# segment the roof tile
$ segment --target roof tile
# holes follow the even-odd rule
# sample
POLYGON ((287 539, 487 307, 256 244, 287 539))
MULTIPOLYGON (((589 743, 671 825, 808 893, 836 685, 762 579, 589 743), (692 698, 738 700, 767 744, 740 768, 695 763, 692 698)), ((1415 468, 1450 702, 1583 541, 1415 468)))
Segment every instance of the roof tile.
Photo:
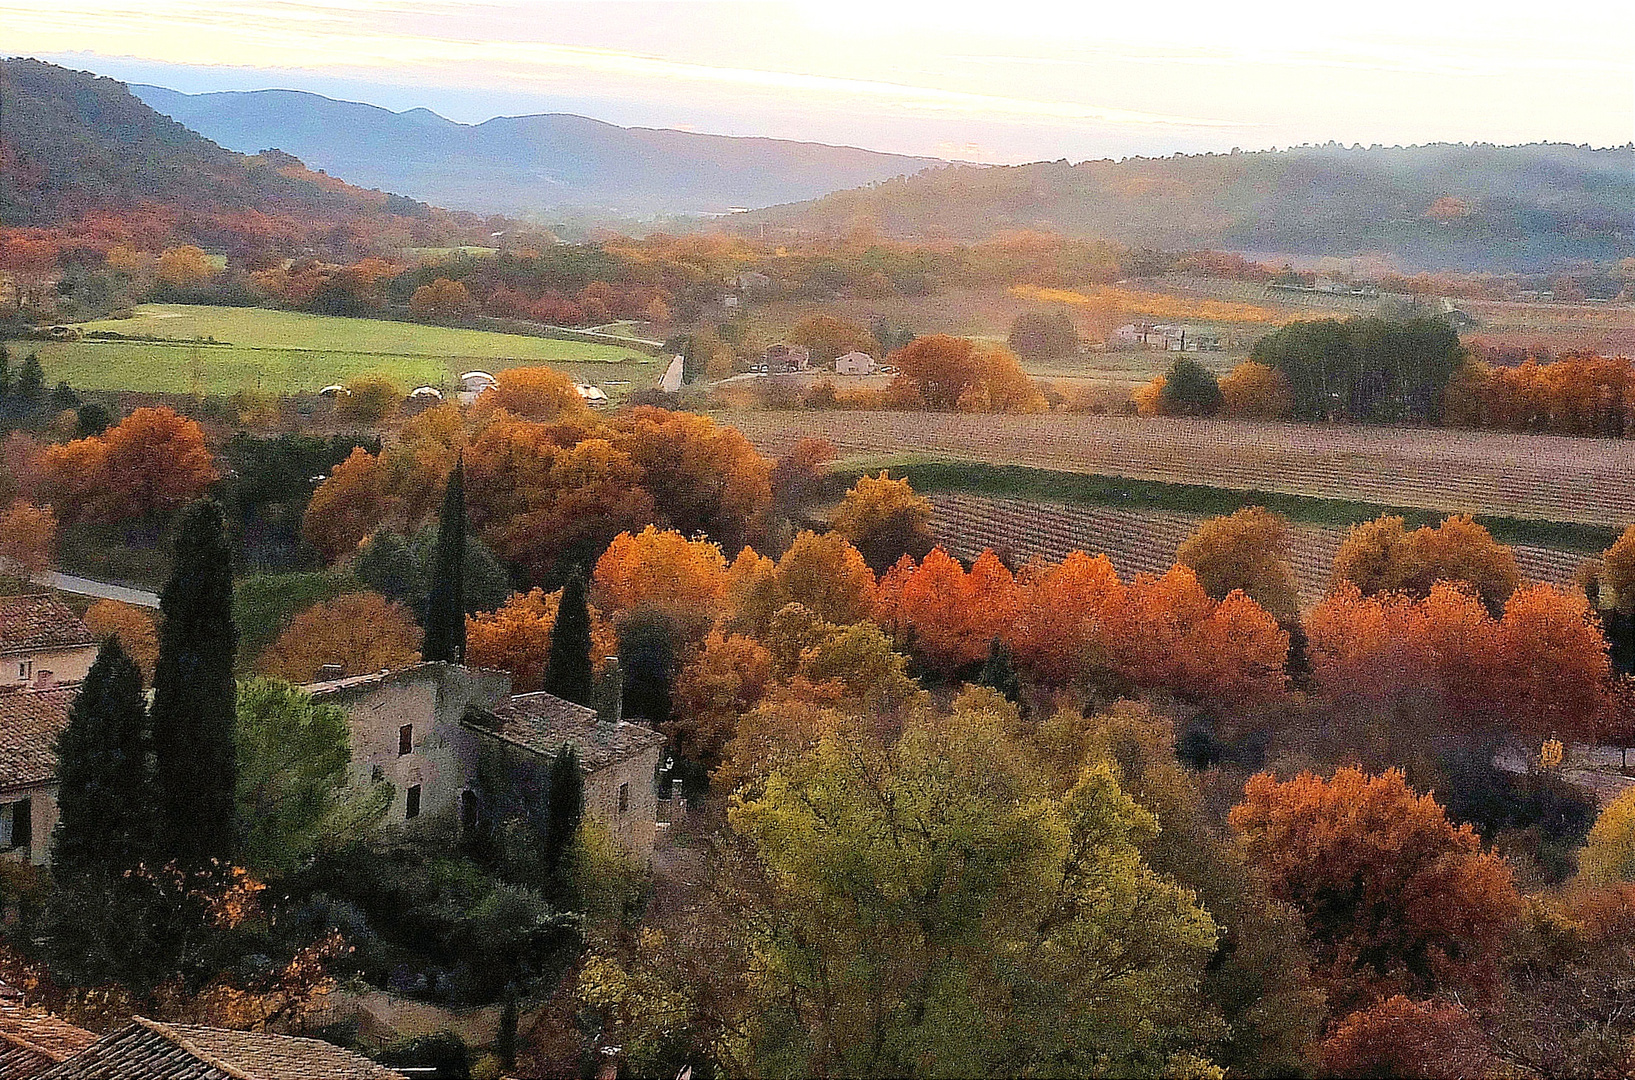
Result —
POLYGON ((56 772, 56 740, 68 723, 68 711, 78 691, 78 685, 59 685, 48 689, 0 688, 0 789, 37 784, 52 780, 56 772))

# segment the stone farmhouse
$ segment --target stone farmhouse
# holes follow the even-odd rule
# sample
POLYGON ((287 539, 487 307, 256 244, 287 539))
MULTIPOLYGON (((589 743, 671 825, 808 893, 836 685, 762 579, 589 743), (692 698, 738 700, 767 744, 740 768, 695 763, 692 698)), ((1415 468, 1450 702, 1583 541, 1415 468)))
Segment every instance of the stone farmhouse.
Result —
POLYGON ((48 593, 0 598, 0 857, 39 864, 46 860, 50 835, 57 822, 55 742, 66 724, 70 704, 93 662, 99 645, 83 621, 58 599, 48 593))
POLYGON ((649 727, 622 719, 616 692, 599 711, 544 693, 512 694, 508 674, 443 663, 422 663, 404 669, 322 682, 304 687, 315 699, 339 706, 350 718, 354 783, 362 786, 386 781, 393 786, 393 798, 386 825, 452 839, 509 810, 538 803, 546 793, 551 762, 564 745, 574 746, 585 781, 585 819, 598 823, 628 851, 646 860, 652 853, 658 819, 654 780, 665 739, 649 727))
MULTIPOLYGON (((338 676, 303 688, 315 698, 338 706, 349 716, 354 786, 390 783, 394 794, 385 825, 452 840, 491 819, 543 799, 552 759, 564 745, 574 746, 585 780, 586 815, 631 852, 644 859, 652 855, 658 814, 653 782, 665 739, 646 725, 624 721, 616 691, 599 712, 543 693, 512 694, 509 674, 442 663, 422 663, 398 670, 352 677, 338 676)), ((79 687, 94 660, 98 644, 81 619, 51 595, 0 598, 0 711, 0 857, 44 865, 58 818, 55 746, 79 687)))

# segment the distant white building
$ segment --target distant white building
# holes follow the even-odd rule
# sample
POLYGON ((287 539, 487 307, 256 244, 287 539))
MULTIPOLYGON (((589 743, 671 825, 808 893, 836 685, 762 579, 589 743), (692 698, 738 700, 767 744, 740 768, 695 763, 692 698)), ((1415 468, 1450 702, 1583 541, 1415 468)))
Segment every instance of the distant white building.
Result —
POLYGON ((606 393, 598 386, 590 384, 576 384, 576 390, 583 401, 593 407, 602 407, 607 405, 610 399, 606 393))
POLYGON ((879 368, 874 358, 865 353, 854 351, 838 357, 835 362, 835 372, 840 375, 857 376, 864 376, 873 374, 879 368))

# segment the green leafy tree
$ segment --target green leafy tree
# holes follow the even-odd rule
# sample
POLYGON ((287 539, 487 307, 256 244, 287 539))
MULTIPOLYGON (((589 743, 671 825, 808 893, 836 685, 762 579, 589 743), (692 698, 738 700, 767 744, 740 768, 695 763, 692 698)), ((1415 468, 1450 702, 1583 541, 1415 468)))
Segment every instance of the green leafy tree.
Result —
POLYGON ((1157 829, 1153 817, 1123 793, 1106 765, 1084 767, 1064 793, 1052 793, 1009 733, 1016 714, 987 693, 942 716, 915 718, 893 746, 829 732, 814 749, 770 773, 759 794, 740 793, 728 819, 754 856, 755 910, 729 932, 742 934, 757 977, 749 982, 745 1071, 757 1075, 1208 1075, 1214 1071, 1200 1049, 1215 1030, 1196 988, 1216 945, 1216 926, 1188 892, 1147 867, 1139 848, 1157 829))
POLYGON ((558 608, 552 632, 548 666, 543 689, 561 698, 587 707, 593 704, 593 669, 591 624, 588 605, 586 582, 582 571, 576 568, 567 581, 558 608))
POLYGON ((32 410, 37 408, 44 402, 46 394, 44 372, 37 354, 32 352, 23 361, 12 389, 12 394, 25 409, 32 410))
POLYGON ((463 461, 457 461, 446 488, 439 524, 437 546, 425 617, 425 637, 421 655, 426 661, 463 662, 466 647, 465 624, 464 574, 467 524, 463 488, 463 461))
MULTIPOLYGON (((439 532, 436 526, 427 526, 409 538, 391 529, 380 529, 361 545, 352 564, 353 575, 372 590, 405 606, 424 624, 433 583, 439 532)), ((478 537, 467 533, 463 587, 466 615, 495 610, 512 594, 509 574, 490 548, 478 537)))
POLYGON ((1079 351, 1080 337, 1071 316, 1058 308, 1051 310, 1022 312, 1013 322, 1008 339, 1012 351, 1029 360, 1052 359, 1073 356, 1079 351))
POLYGON ((348 798, 347 777, 351 754, 348 718, 339 707, 319 703, 289 683, 264 677, 241 684, 238 695, 237 749, 238 771, 236 801, 244 832, 240 845, 242 863, 262 872, 286 872, 299 866, 323 845, 340 845, 354 838, 384 815, 392 795, 388 785, 348 798))
POLYGON ((57 741, 59 825, 53 836, 52 860, 59 878, 84 873, 118 874, 139 864, 148 854, 153 838, 155 791, 149 753, 149 731, 140 670, 124 651, 116 637, 105 641, 70 709, 68 724, 57 741))
POLYGON ((1196 361, 1182 357, 1175 361, 1166 375, 1160 395, 1161 412, 1165 415, 1208 416, 1219 411, 1223 402, 1223 396, 1215 375, 1196 361))
POLYGON ((210 860, 231 858, 235 836, 236 759, 235 754, 236 684, 233 674, 238 635, 232 616, 232 562, 222 510, 213 500, 193 502, 183 513, 178 526, 173 572, 161 595, 161 621, 151 717, 164 853, 185 865, 203 865, 210 860))

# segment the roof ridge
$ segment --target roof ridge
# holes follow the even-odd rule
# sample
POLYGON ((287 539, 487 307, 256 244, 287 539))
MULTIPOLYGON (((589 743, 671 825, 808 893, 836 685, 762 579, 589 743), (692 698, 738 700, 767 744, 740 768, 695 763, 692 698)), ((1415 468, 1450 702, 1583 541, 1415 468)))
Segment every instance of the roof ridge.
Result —
POLYGON ((209 1053, 182 1034, 172 1025, 138 1016, 133 1016, 132 1020, 146 1029, 160 1036, 201 1061, 225 1073, 234 1080, 258 1080, 253 1074, 247 1073, 209 1053))

